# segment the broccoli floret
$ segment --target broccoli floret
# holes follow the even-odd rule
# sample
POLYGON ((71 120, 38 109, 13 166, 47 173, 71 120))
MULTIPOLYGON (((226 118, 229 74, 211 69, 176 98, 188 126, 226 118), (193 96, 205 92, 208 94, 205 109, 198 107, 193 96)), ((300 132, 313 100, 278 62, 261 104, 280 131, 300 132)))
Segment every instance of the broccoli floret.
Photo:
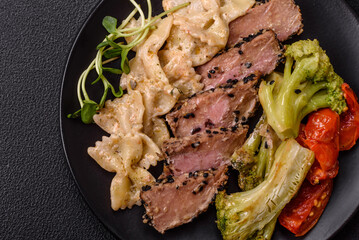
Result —
POLYGON ((268 175, 274 160, 274 154, 276 150, 279 145, 280 141, 279 139, 273 130, 267 123, 265 115, 263 115, 257 124, 253 132, 246 141, 241 148, 235 151, 235 152, 232 156, 232 165, 235 169, 239 171, 238 183, 240 188, 245 191, 247 191, 255 187, 261 183, 268 175))
POLYGON ((301 146, 293 139, 290 139, 281 143, 275 154, 275 160, 268 176, 262 183, 252 190, 234 193, 229 195, 224 191, 219 192, 216 198, 217 222, 218 227, 221 232, 224 239, 269 239, 273 230, 276 219, 284 207, 291 199, 299 189, 304 179, 314 160, 314 153, 308 149, 301 146))
POLYGON ((300 122, 308 114, 319 109, 328 107, 340 114, 347 109, 346 103, 341 88, 343 79, 335 73, 328 57, 323 49, 319 45, 318 40, 303 40, 294 43, 288 47, 285 53, 286 59, 284 73, 283 75, 275 73, 270 76, 267 80, 261 83, 259 91, 259 96, 261 104, 268 118, 268 122, 282 140, 298 136, 300 122))

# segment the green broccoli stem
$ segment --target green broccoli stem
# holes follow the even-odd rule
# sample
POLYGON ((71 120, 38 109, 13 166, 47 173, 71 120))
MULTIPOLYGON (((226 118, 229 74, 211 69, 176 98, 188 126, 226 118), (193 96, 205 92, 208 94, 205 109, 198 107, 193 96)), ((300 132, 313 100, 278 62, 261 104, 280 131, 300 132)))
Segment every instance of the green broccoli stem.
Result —
POLYGON ((268 177, 262 183, 252 190, 242 192, 238 192, 227 195, 224 190, 218 194, 216 198, 217 220, 218 227, 221 232, 224 240, 229 239, 243 240, 247 239, 257 232, 263 230, 263 234, 270 235, 271 229, 275 223, 274 222, 284 207, 298 191, 310 168, 314 160, 314 153, 298 144, 294 139, 290 139, 281 143, 276 152, 275 157, 275 161, 268 177))
POLYGON ((265 138, 262 138, 262 142, 260 147, 257 159, 257 178, 259 182, 262 182, 264 180, 265 174, 265 173, 270 170, 267 169, 268 163, 267 165, 268 155, 268 146, 266 142, 265 143, 265 138))

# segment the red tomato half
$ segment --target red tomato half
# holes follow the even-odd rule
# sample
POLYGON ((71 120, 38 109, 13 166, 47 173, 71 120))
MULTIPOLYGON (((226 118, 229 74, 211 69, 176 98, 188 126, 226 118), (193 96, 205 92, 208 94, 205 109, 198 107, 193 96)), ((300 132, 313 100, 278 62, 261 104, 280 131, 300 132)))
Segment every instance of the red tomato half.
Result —
POLYGON ((339 133, 340 119, 338 114, 330 109, 322 109, 311 114, 305 127, 300 129, 305 131, 299 134, 298 141, 299 143, 304 142, 305 146, 312 150, 315 154, 316 161, 314 163, 307 176, 307 179, 313 184, 318 184, 322 180, 333 178, 338 174, 339 166, 338 158, 339 152, 339 133))
POLYGON ((285 206, 278 219, 279 219, 280 224, 286 228, 297 236, 302 236, 305 234, 316 224, 324 210, 329 200, 332 191, 333 185, 333 179, 329 179, 324 181, 320 182, 320 184, 314 185, 310 184, 307 180, 304 181, 296 197, 292 199, 290 203, 285 206))
POLYGON ((351 149, 355 144, 359 136, 359 109, 358 98, 348 84, 344 83, 342 87, 347 104, 348 110, 340 115, 341 122, 340 125, 340 151, 347 150, 351 149))

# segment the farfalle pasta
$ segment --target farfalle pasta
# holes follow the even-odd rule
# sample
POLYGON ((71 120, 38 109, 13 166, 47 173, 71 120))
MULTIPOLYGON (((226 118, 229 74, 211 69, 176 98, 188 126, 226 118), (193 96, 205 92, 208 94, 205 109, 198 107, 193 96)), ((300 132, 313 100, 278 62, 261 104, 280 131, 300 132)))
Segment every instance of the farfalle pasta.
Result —
MULTIPOLYGON (((165 121, 160 117, 168 113, 174 106, 180 98, 184 98, 202 90, 201 76, 195 73, 194 67, 205 63, 211 59, 218 51, 224 47, 228 39, 228 22, 241 15, 254 4, 254 0, 190 0, 190 5, 163 19, 156 21, 155 27, 141 44, 135 47, 136 55, 129 63, 131 70, 129 74, 123 74, 121 78, 121 86, 128 91, 122 98, 107 101, 104 108, 94 117, 94 122, 111 135, 108 137, 104 137, 93 147, 88 148, 89 155, 104 169, 111 172, 117 172, 110 186, 111 200, 111 205, 114 210, 130 208, 134 205, 140 205, 140 192, 142 187, 153 182, 154 178, 148 170, 151 166, 155 166, 159 160, 163 159, 160 150, 161 144, 170 137, 165 121)), ((165 10, 189 1, 187 0, 164 0, 163 5, 165 10)), ((134 27, 141 23, 137 20, 133 19, 129 22, 128 27, 134 27)), ((125 38, 129 43, 134 40, 136 36, 125 38)))

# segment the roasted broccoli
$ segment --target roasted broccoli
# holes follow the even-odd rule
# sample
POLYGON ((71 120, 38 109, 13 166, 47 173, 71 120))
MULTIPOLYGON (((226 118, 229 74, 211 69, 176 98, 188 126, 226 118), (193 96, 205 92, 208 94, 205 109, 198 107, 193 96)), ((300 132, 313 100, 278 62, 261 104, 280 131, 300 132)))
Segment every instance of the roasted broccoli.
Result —
POLYGON ((335 73, 328 57, 323 49, 319 45, 318 40, 303 40, 294 43, 288 47, 285 53, 286 59, 284 75, 274 73, 265 81, 261 83, 259 91, 259 97, 261 104, 268 119, 268 122, 282 140, 299 136, 298 135, 300 123, 306 115, 321 108, 329 107, 339 114, 346 110, 347 108, 341 87, 343 79, 335 73))
POLYGON ((246 141, 242 147, 235 151, 235 152, 232 156, 232 165, 235 169, 239 171, 238 183, 240 188, 245 191, 247 191, 255 187, 261 183, 268 175, 274 160, 274 154, 280 143, 279 139, 271 127, 267 123, 265 115, 263 115, 257 124, 253 132, 246 141))
POLYGON ((252 190, 234 193, 229 195, 224 191, 219 192, 216 198, 217 222, 218 227, 221 232, 224 239, 270 239, 275 223, 276 219, 283 208, 291 199, 299 189, 304 179, 314 160, 314 152, 302 147, 292 138, 281 143, 275 154, 275 160, 268 176, 262 183, 252 190))

